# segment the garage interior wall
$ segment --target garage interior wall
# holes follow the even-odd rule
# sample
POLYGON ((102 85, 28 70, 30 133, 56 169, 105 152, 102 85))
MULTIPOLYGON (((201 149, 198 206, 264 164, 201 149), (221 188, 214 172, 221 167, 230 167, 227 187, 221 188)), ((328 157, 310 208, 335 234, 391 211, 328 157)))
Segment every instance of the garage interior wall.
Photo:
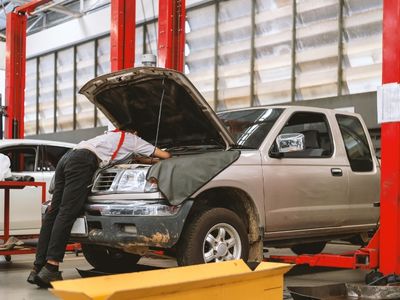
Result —
MULTIPOLYGON (((376 87, 381 84, 382 45, 382 0, 258 0, 244 1, 238 0, 214 1, 189 1, 186 26, 185 72, 215 110, 284 103, 302 104, 306 100, 326 98, 328 102, 337 97, 376 91, 376 87)), ((30 57, 27 61, 25 124, 26 136, 105 126, 107 122, 102 114, 76 92, 90 78, 110 71, 109 49, 110 45, 109 33, 105 33, 88 40, 30 57)), ((157 16, 153 16, 152 11, 158 12, 158 5, 146 11, 142 1, 137 1, 137 12, 141 15, 136 30, 136 65, 140 65, 141 53, 157 53, 157 16)))

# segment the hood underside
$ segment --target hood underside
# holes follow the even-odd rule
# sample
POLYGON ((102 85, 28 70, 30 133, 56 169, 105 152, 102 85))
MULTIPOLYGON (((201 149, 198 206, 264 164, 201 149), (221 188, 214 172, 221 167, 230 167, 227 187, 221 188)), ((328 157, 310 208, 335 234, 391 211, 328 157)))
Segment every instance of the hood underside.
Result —
POLYGON ((129 69, 100 76, 88 82, 79 92, 84 95, 104 113, 116 128, 123 130, 136 130, 141 137, 154 145, 156 138, 158 121, 160 121, 157 146, 162 147, 196 145, 220 145, 224 147, 234 144, 233 140, 229 133, 202 96, 187 78, 182 74, 173 70, 149 67, 143 67, 129 69))

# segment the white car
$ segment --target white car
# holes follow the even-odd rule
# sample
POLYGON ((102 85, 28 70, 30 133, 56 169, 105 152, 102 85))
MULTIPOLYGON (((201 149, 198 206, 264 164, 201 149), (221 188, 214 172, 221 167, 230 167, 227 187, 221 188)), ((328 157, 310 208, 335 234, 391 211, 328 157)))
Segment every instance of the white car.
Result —
MULTIPOLYGON (((43 140, 16 139, 12 140, 0 140, 0 153, 6 155, 10 158, 12 175, 21 176, 28 175, 33 177, 35 181, 46 182, 46 190, 48 190, 51 180, 54 174, 55 168, 59 160, 67 151, 75 146, 76 144, 43 140)), ((41 226, 41 189, 36 187, 25 187, 23 190, 10 190, 10 234, 15 235, 25 235, 38 234, 41 226)), ((0 189, 0 234, 3 234, 4 226, 4 191, 0 189)), ((51 196, 47 191, 46 200, 50 200, 51 196)))

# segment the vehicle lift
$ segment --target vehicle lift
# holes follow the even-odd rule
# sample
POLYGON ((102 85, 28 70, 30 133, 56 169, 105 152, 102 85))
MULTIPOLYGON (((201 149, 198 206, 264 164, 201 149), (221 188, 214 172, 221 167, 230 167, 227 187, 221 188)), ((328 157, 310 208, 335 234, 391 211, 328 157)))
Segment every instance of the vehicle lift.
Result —
MULTIPOLYGON (((291 256, 273 256, 269 259, 298 264, 306 264, 313 266, 335 267, 340 268, 373 270, 379 276, 400 276, 400 122, 389 122, 382 124, 381 144, 382 148, 380 220, 380 227, 376 232, 367 246, 351 253, 338 254, 326 254, 291 256)), ((27 16, 39 6, 46 4, 51 0, 34 0, 17 8, 7 15, 6 50, 6 102, 8 118, 6 122, 6 138, 24 138, 24 109, 26 26, 27 16)), ((159 0, 158 58, 158 66, 183 71, 185 32, 185 0, 159 0)), ((135 0, 111 0, 111 70, 115 71, 134 66, 135 40, 135 0)), ((397 32, 400 27, 400 0, 383 0, 383 63, 382 80, 383 84, 400 82, 400 39, 397 32)))
MULTIPOLYGON (((5 106, 3 107, 0 99, 0 116, 5 116, 5 138, 11 139, 24 138, 24 108, 26 69, 26 33, 28 16, 40 6, 46 5, 52 0, 34 0, 16 8, 6 16, 6 75, 5 106)), ((159 7, 158 60, 158 66, 183 71, 185 33, 185 0, 160 0, 159 7)), ((110 32, 111 54, 111 70, 116 71, 133 67, 135 55, 135 40, 136 0, 111 0, 111 28, 110 32)), ((79 244, 69 244, 66 249, 77 253, 80 248, 79 244)), ((8 209, 4 217, 9 223, 8 209)), ((8 238, 8 233, 4 235, 8 238)), ((1 125, 0 131, 3 132, 1 125)))
MULTIPOLYGON (((399 281, 400 269, 400 122, 386 122, 381 124, 381 145, 382 151, 381 170, 380 225, 367 246, 361 248, 355 251, 339 255, 335 254, 325 254, 290 256, 271 256, 269 260, 298 264, 305 264, 312 266, 372 270, 366 277, 366 283, 377 282, 381 283, 399 281)), ((383 0, 383 55, 382 84, 395 83, 400 83, 400 39, 398 33, 400 26, 400 0, 383 0)))

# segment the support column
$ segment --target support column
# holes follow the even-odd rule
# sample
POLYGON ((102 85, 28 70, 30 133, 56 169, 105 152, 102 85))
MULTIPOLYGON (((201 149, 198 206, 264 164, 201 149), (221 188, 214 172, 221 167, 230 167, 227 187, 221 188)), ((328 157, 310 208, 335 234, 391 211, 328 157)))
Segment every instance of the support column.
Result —
POLYGON ((111 70, 116 71, 133 67, 135 60, 135 37, 136 5, 136 0, 111 0, 111 30, 110 37, 111 49, 110 53, 111 65, 111 70))
MULTIPOLYGON (((391 123, 383 123, 381 127, 382 162, 381 191, 381 210, 380 245, 380 271, 385 274, 390 274, 395 273, 400 276, 400 122, 393 122, 391 123)), ((383 13, 383 60, 382 83, 400 83, 400 39, 398 34, 400 27, 400 0, 384 0, 383 13)))
POLYGON ((7 108, 8 119, 6 117, 5 128, 5 137, 9 139, 12 138, 24 138, 24 102, 25 80, 26 56, 26 34, 27 18, 24 13, 11 12, 7 16, 6 24, 7 28, 6 33, 6 66, 5 101, 7 108))
POLYGON ((182 72, 184 67, 185 28, 185 0, 159 0, 159 15, 158 48, 158 66, 177 70, 182 72))

